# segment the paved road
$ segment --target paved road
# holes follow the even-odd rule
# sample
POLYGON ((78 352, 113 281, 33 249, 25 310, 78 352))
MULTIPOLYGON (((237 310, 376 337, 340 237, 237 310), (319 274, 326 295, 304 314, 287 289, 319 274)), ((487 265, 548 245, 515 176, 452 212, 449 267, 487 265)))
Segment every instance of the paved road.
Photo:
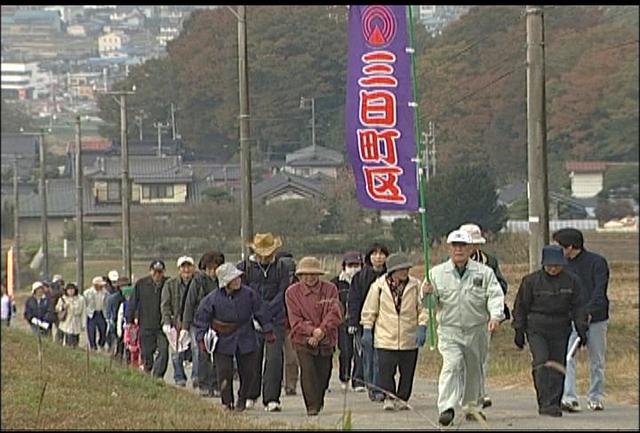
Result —
MULTIPOLYGON (((297 396, 282 396, 282 411, 278 413, 269 413, 264 411, 261 404, 236 416, 250 416, 259 422, 268 424, 267 428, 280 429, 287 425, 294 429, 317 426, 322 428, 335 429, 341 425, 345 395, 348 408, 352 409, 352 428, 371 430, 398 429, 438 429, 436 401, 437 385, 435 381, 417 378, 414 383, 412 396, 409 403, 413 409, 409 411, 387 412, 382 410, 382 403, 372 403, 365 394, 341 391, 337 377, 337 369, 334 368, 329 392, 326 397, 324 410, 318 417, 307 417, 299 385, 297 396)), ((474 429, 516 430, 523 429, 534 430, 639 430, 639 407, 606 401, 606 410, 602 412, 592 412, 587 410, 577 414, 564 414, 563 418, 552 418, 538 415, 533 386, 529 388, 488 388, 493 400, 493 407, 486 409, 487 423, 470 422, 465 420, 458 413, 453 426, 446 429, 456 428, 466 430, 474 429)), ((170 361, 164 380, 169 384, 173 384, 173 369, 170 361)), ((27 323, 22 318, 22 310, 14 322, 19 328, 27 329, 27 323)), ((86 347, 86 333, 82 333, 80 345, 86 347)), ((195 394, 189 378, 186 390, 195 394)), ((214 405, 220 405, 220 399, 208 399, 214 405)), ((237 392, 238 386, 237 380, 234 384, 234 391, 237 392)), ((586 409, 586 402, 583 398, 580 403, 586 409)), ((190 379, 190 367, 186 374, 190 379)))

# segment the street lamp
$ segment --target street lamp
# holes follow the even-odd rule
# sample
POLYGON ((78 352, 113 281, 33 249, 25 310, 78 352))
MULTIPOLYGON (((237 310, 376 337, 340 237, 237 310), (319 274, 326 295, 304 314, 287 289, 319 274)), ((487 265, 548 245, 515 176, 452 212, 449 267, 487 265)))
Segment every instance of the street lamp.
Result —
POLYGON ((315 97, 310 98, 306 98, 303 96, 301 96, 300 101, 300 109, 306 108, 305 103, 310 100, 311 111, 312 119, 311 117, 312 140, 312 148, 314 155, 316 150, 315 121, 315 97))

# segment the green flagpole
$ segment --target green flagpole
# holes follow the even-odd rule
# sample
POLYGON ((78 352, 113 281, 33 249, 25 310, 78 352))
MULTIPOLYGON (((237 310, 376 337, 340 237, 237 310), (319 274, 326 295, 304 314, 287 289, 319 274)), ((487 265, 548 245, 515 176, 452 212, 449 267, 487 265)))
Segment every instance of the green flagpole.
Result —
MULTIPOLYGON (((429 271, 430 265, 429 248, 426 213, 426 176, 424 164, 427 161, 424 143, 421 138, 421 127, 417 94, 415 51, 413 13, 411 5, 408 6, 409 24, 409 34, 411 50, 413 95, 414 103, 415 132, 417 151, 417 163, 419 194, 419 210, 421 225, 422 240, 425 268, 425 278, 430 283, 429 271)), ((433 295, 429 294, 423 298, 423 304, 427 307, 429 320, 428 325, 428 341, 430 350, 434 350, 436 342, 435 321, 434 302, 433 295)))

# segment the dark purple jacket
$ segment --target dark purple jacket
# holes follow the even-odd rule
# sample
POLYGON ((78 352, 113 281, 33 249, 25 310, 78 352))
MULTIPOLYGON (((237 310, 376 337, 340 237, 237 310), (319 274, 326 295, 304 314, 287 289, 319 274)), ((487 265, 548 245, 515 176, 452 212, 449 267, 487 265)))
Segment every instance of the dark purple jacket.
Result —
POLYGON ((227 334, 218 334, 219 339, 215 349, 216 353, 229 355, 250 353, 258 349, 257 333, 254 329, 252 320, 254 316, 263 329, 265 333, 273 330, 271 316, 258 295, 249 286, 243 285, 239 290, 231 294, 227 293, 226 288, 215 290, 203 298, 196 311, 193 324, 196 329, 196 341, 202 341, 213 319, 224 322, 236 324, 238 328, 227 334))

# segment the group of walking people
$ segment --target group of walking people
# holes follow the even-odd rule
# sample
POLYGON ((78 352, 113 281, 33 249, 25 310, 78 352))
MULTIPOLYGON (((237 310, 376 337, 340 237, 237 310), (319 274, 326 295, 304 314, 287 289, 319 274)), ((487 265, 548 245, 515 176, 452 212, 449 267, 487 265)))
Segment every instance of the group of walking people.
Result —
POLYGON ((77 346, 79 332, 86 326, 90 348, 111 347, 114 354, 126 352, 132 331, 138 336, 140 368, 158 378, 163 378, 171 358, 176 386, 186 386, 185 361, 192 361, 191 382, 203 397, 219 397, 224 408, 241 412, 254 407, 260 396, 266 412, 280 412, 283 386, 287 395, 294 395, 299 381, 308 416, 322 412, 332 370, 334 349, 339 348, 339 378, 342 389, 365 393, 387 411, 408 410, 419 350, 427 341, 428 317, 425 296, 430 296, 435 307, 439 351, 443 360, 439 378, 437 403, 440 425, 451 425, 458 410, 469 420, 487 417, 482 410, 494 404, 486 390, 491 335, 513 314, 514 344, 521 349, 528 342, 533 358, 532 369, 540 415, 561 416, 561 410, 579 412, 575 383, 575 360, 566 354, 578 337, 578 346, 587 346, 592 366, 588 405, 592 410, 603 410, 604 358, 606 343, 608 265, 603 257, 585 250, 581 231, 566 228, 553 234, 557 244, 543 247, 541 269, 522 278, 512 313, 504 302, 508 286, 495 258, 480 248, 486 242, 477 224, 464 224, 447 236, 449 259, 431 268, 423 282, 410 275, 413 264, 404 253, 391 254, 386 246, 376 242, 363 254, 353 250, 344 254, 340 272, 330 280, 317 257, 305 256, 296 264, 291 255, 281 251, 282 240, 270 233, 257 233, 250 245, 254 254, 237 264, 226 263, 223 252, 205 252, 197 266, 191 256, 181 256, 176 263, 178 275, 168 278, 163 260, 152 260, 148 274, 129 287, 127 279, 115 277, 110 294, 104 277, 93 278, 93 286, 80 295, 76 286, 68 283, 57 301, 43 282, 36 282, 24 313, 34 331, 46 335, 56 323, 65 345, 77 346), (234 394, 233 383, 237 374, 239 389, 234 394))

